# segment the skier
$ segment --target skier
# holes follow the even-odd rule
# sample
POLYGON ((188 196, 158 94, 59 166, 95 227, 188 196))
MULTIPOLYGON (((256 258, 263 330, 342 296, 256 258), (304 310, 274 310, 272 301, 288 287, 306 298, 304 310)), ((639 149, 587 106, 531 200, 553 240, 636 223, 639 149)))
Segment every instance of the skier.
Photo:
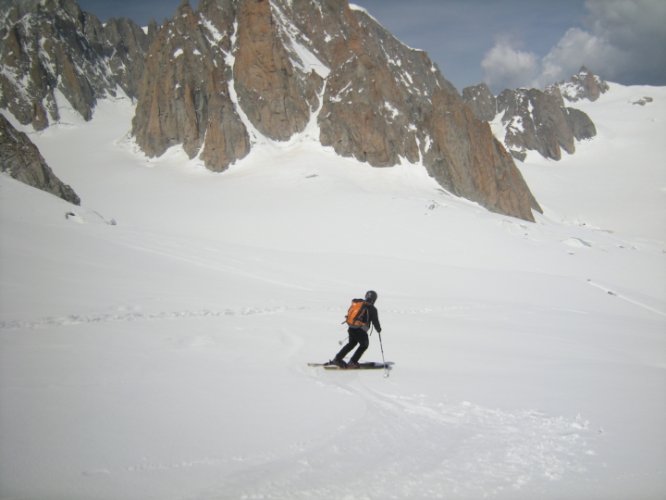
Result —
POLYGON ((371 290, 365 293, 365 299, 354 299, 348 313, 346 322, 349 326, 348 330, 349 338, 348 342, 335 356, 331 363, 344 368, 359 368, 359 360, 369 345, 368 331, 371 323, 379 334, 381 332, 381 328, 378 316, 378 312, 374 304, 377 298, 377 293, 371 290), (353 350, 358 344, 358 347, 352 356, 349 363, 345 363, 344 358, 347 354, 353 350))

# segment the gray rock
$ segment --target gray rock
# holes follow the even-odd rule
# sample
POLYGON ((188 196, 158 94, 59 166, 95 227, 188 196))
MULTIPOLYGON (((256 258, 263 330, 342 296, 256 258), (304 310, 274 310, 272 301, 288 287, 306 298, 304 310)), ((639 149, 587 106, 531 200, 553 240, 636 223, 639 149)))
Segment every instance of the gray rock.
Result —
POLYGON ((53 194, 71 203, 79 205, 81 200, 70 186, 63 183, 57 178, 40 153, 38 149, 32 142, 25 133, 16 130, 4 116, 0 113, 0 170, 7 173, 12 177, 26 184, 53 194))
POLYGON ((590 118, 582 111, 566 107, 558 86, 552 86, 544 92, 537 89, 504 90, 497 98, 498 109, 502 116, 502 121, 506 128, 504 143, 514 157, 523 160, 528 150, 535 150, 545 157, 557 160, 561 159, 563 150, 570 154, 575 153, 575 140, 588 139, 596 135, 596 130, 590 118))
POLYGON ((464 88, 462 95, 464 101, 470 108, 478 119, 484 121, 492 121, 497 113, 497 102, 495 97, 485 82, 477 85, 464 88))
POLYGON ((594 74, 586 67, 582 66, 577 74, 572 76, 568 81, 560 82, 553 86, 559 89, 566 101, 575 102, 582 99, 586 99, 591 101, 595 101, 604 93, 609 90, 609 85, 598 76, 594 74))
POLYGON ((87 121, 91 118, 98 98, 116 94, 118 85, 130 96, 135 96, 137 82, 143 69, 142 61, 149 37, 134 23, 126 19, 111 20, 104 27, 96 17, 82 11, 74 0, 5 0, 6 11, 0 22, 0 60, 4 69, 0 74, 0 108, 8 109, 22 125, 31 124, 37 130, 45 129, 51 122, 60 120, 59 104, 55 94, 59 91, 74 109, 87 121))

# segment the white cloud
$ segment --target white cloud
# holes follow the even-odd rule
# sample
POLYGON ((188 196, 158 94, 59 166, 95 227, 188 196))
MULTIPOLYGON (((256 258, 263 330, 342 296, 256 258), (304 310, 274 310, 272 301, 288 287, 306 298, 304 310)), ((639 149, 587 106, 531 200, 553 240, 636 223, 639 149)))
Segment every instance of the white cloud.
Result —
POLYGON ((515 49, 505 40, 500 40, 486 54, 482 62, 486 82, 495 90, 525 86, 543 87, 548 84, 568 78, 584 64, 594 72, 609 80, 627 84, 643 83, 666 86, 666 2, 662 0, 587 0, 585 4, 587 15, 583 28, 571 27, 543 58, 515 49))
POLYGON ((481 63, 484 73, 486 82, 493 88, 512 88, 521 86, 535 77, 539 69, 538 57, 534 53, 523 51, 514 47, 512 42, 507 38, 501 38, 490 51, 486 53, 481 63))
POLYGON ((595 35, 578 28, 571 28, 541 61, 541 72, 535 82, 536 86, 542 87, 551 83, 567 79, 578 71, 581 66, 586 65, 593 71, 597 73, 604 71, 604 76, 608 78, 608 69, 625 63, 629 55, 611 44, 604 37, 595 35))

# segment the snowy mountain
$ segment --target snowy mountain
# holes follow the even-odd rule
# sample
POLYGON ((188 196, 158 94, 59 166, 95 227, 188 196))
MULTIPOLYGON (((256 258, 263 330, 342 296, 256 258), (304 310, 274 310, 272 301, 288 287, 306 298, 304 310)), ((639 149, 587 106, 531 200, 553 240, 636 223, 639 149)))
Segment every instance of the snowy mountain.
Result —
POLYGON ((595 125, 588 115, 580 110, 577 101, 584 100, 595 101, 604 92, 608 90, 608 84, 589 71, 586 67, 582 67, 579 72, 567 81, 551 85, 543 90, 533 88, 505 89, 496 98, 485 83, 465 88, 462 95, 464 100, 480 120, 491 122, 496 136, 516 159, 523 161, 529 151, 536 151, 543 157, 558 160, 562 158, 563 151, 570 154, 576 151, 576 142, 590 139, 596 135, 595 125), (566 106, 572 103, 578 107, 566 106))
MULTIPOLYGON (((176 146, 157 159, 144 156, 129 135, 136 104, 122 96, 98 101, 93 120, 85 121, 72 109, 61 110, 66 120, 37 133, 23 126, 57 175, 76 188, 83 201, 81 208, 1 175, 0 193, 0 498, 136 499, 337 498, 566 499, 663 498, 666 493, 664 416, 666 412, 666 247, 664 211, 666 88, 612 86, 598 100, 581 104, 597 126, 598 135, 555 163, 531 152, 519 166, 545 208, 534 224, 497 214, 444 191, 424 170, 407 165, 379 170, 308 140, 263 143, 223 173, 213 173, 176 146), (387 379, 382 372, 329 372, 305 364, 333 357, 346 333, 340 324, 351 298, 377 289, 384 357, 395 363, 387 379)), ((379 361, 382 356, 376 332, 363 359, 379 361)))
POLYGON ((595 137, 575 143, 575 155, 564 148, 557 163, 528 148, 515 163, 492 133, 504 138, 505 125, 495 112, 491 126, 478 119, 424 53, 405 47, 359 8, 340 1, 202 1, 195 10, 185 2, 172 19, 145 32, 123 19, 103 25, 68 0, 2 1, 0 127, 0 327, 0 498, 135 499, 499 499, 663 499, 666 495, 666 234, 665 185, 666 88, 609 85, 596 96, 590 77, 557 88, 563 101, 590 119, 595 137), (364 361, 393 361, 391 371, 326 371, 306 363, 331 359, 347 336, 341 322, 351 299, 376 289, 382 333, 373 333, 364 361), (54 187, 76 205, 12 178, 54 187))
POLYGON ((86 120, 91 119, 98 99, 116 95, 119 86, 126 95, 134 97, 138 80, 142 72, 144 55, 150 39, 139 26, 127 19, 112 19, 104 25, 94 16, 82 11, 74 0, 2 0, 3 13, 0 19, 0 59, 2 66, 0 73, 0 108, 8 110, 21 124, 31 124, 35 130, 41 130, 61 120, 60 106, 72 107, 86 120))
POLYGON ((181 145, 190 158, 200 158, 211 171, 223 171, 265 141, 286 142, 308 134, 340 155, 381 167, 410 163, 426 169, 444 189, 486 206, 489 210, 531 220, 540 209, 515 164, 487 126, 475 118, 452 85, 442 75, 425 53, 405 46, 364 11, 344 1, 293 0, 202 0, 195 10, 185 1, 171 19, 145 33, 129 20, 119 20, 103 25, 95 17, 80 10, 74 0, 23 1, 5 0, 8 6, 0 26, 2 71, 0 75, 0 108, 6 109, 20 122, 41 129, 58 120, 61 107, 69 105, 88 121, 100 96, 124 94, 138 99, 131 130, 137 144, 149 157, 163 156, 170 147, 181 145))

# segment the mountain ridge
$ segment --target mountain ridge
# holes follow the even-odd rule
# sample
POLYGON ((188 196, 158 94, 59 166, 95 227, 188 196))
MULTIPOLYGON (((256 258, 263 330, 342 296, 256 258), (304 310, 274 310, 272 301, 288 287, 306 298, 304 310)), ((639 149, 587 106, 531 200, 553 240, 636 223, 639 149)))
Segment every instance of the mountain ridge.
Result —
POLYGON ((596 134, 595 125, 588 115, 579 109, 566 104, 575 104, 582 100, 594 101, 609 88, 608 84, 592 72, 584 66, 568 80, 548 85, 544 90, 532 88, 505 89, 495 97, 485 83, 480 84, 463 89, 463 99, 470 106, 476 117, 483 121, 497 123, 495 129, 501 131, 496 135, 515 159, 524 160, 528 151, 536 151, 545 158, 561 160, 563 150, 570 154, 575 153, 575 142, 593 138, 596 134))
POLYGON ((96 17, 81 10, 75 0, 48 0, 27 3, 11 0, 1 30, 6 41, 0 55, 7 68, 0 76, 0 107, 8 110, 20 122, 41 131, 60 117, 54 90, 58 89, 85 121, 91 119, 97 100, 120 90, 137 102, 131 131, 142 152, 155 158, 179 143, 190 158, 200 158, 209 170, 221 171, 249 153, 259 140, 286 141, 301 133, 314 118, 318 127, 316 141, 344 157, 352 157, 380 168, 407 162, 422 165, 444 189, 476 202, 490 210, 532 221, 541 208, 510 156, 523 160, 527 151, 536 150, 544 156, 559 160, 562 150, 573 154, 576 141, 594 137, 594 123, 581 111, 564 105, 563 96, 569 101, 600 95, 604 85, 585 68, 569 82, 551 86, 545 90, 506 90, 495 99, 483 85, 458 93, 424 51, 406 46, 376 21, 366 10, 339 0, 316 2, 309 0, 201 0, 196 10, 185 0, 160 27, 153 23, 145 30, 128 19, 111 19, 103 25, 96 17), (502 113, 503 137, 495 137, 491 128, 492 110, 502 113), (42 35, 38 41, 30 35, 38 29, 42 35))
POLYGON ((347 1, 331 0, 316 2, 305 0, 259 2, 255 0, 202 0, 196 10, 184 1, 172 19, 144 31, 128 19, 101 24, 93 15, 83 12, 73 0, 47 0, 32 5, 12 0, 1 30, 9 42, 4 44, 1 56, 6 69, 0 77, 0 106, 14 115, 19 122, 41 130, 60 118, 53 90, 57 88, 86 120, 90 120, 97 99, 115 93, 117 86, 138 102, 132 128, 138 145, 148 156, 159 156, 171 145, 182 144, 189 157, 199 157, 210 170, 223 170, 252 149, 254 129, 272 140, 283 141, 302 131, 316 111, 322 145, 332 147, 341 156, 351 156, 374 166, 390 166, 403 162, 420 163, 446 189, 495 211, 534 221, 532 210, 541 210, 515 165, 492 135, 488 126, 467 112, 461 98, 424 52, 406 47, 362 10, 351 9, 347 1), (320 72, 314 71, 301 57, 317 59, 320 72), (38 30, 45 34, 40 39, 31 36, 38 30))

